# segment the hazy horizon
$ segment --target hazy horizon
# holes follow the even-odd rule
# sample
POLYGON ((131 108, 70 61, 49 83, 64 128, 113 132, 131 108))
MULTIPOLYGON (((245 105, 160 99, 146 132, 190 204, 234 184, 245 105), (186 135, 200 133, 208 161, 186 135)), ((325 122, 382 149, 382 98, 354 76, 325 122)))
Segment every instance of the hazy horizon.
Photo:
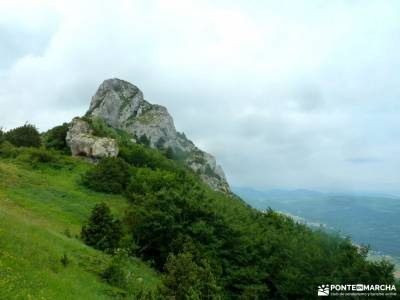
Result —
POLYGON ((385 198, 389 198, 400 199, 400 192, 395 191, 391 192, 380 191, 358 190, 354 190, 329 189, 331 190, 325 189, 318 189, 296 188, 271 188, 266 186, 262 187, 240 186, 230 186, 234 192, 240 190, 248 190, 265 194, 277 192, 277 193, 281 192, 286 193, 293 193, 293 194, 305 192, 306 193, 310 193, 326 195, 345 195, 349 196, 370 197, 376 196, 385 198))
POLYGON ((3 1, 0 13, 0 125, 8 129, 30 122, 45 130, 85 113, 97 88, 104 79, 118 77, 139 86, 148 101, 166 106, 174 119, 177 130, 182 131, 201 148, 215 155, 225 171, 230 185, 272 189, 306 189, 322 191, 376 192, 400 195, 400 67, 400 17, 400 1, 221 1, 217 4, 213 1, 114 1, 105 5, 95 1, 43 1, 3 1))

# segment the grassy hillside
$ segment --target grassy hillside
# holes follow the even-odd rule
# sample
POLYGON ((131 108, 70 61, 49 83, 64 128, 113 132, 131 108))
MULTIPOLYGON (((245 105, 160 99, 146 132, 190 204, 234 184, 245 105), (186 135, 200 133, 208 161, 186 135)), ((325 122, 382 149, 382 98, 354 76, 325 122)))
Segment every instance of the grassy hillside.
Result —
MULTIPOLYGON (((235 195, 213 191, 194 173, 162 150, 155 150, 143 145, 132 143, 126 133, 115 130, 102 123, 91 123, 96 135, 116 138, 120 148, 119 157, 102 159, 95 165, 70 157, 65 146, 65 134, 68 127, 64 125, 45 134, 45 148, 16 147, 27 141, 25 132, 32 132, 32 126, 25 126, 6 134, 6 141, 0 142, 0 299, 107 299, 190 300, 315 299, 318 285, 332 283, 394 284, 393 265, 386 261, 366 261, 367 250, 355 247, 349 240, 311 229, 271 210, 263 213, 251 208, 235 195)), ((36 138, 31 145, 39 145, 36 138)))
MULTIPOLYGON (((42 165, 34 167, 22 157, 18 159, 0 159, 0 299, 115 299, 115 295, 123 295, 122 291, 112 287, 100 279, 99 273, 105 269, 110 259, 108 255, 84 245, 78 238, 82 224, 87 218, 91 209, 96 203, 105 202, 109 204, 115 215, 121 215, 128 205, 127 200, 120 196, 107 195, 90 191, 79 185, 80 175, 90 167, 86 162, 71 158, 63 158, 62 167, 42 165), (65 268, 60 260, 65 253, 71 262, 65 268)), ((133 288, 142 289, 155 289, 159 282, 158 274, 138 259, 131 259, 132 276, 131 281, 133 288)))

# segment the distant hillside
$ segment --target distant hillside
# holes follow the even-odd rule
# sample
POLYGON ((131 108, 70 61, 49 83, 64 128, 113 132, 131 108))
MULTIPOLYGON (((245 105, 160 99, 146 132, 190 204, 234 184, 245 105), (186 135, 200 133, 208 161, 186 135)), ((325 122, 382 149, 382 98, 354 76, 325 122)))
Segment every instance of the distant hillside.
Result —
POLYGON ((344 235, 348 235, 356 242, 360 244, 371 245, 372 249, 378 252, 389 255, 400 257, 400 198, 379 195, 373 196, 361 196, 334 194, 327 194, 311 191, 304 190, 284 191, 280 190, 264 191, 259 191, 247 188, 233 188, 234 192, 241 196, 244 200, 257 209, 264 210, 269 207, 301 217, 311 222, 316 222, 325 224, 332 229, 339 231, 344 235))

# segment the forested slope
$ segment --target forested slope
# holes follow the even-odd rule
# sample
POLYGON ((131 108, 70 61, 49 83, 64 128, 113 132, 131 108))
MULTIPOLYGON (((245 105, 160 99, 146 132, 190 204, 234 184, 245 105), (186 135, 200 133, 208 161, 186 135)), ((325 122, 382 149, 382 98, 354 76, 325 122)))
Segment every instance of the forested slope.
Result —
POLYGON ((41 136, 40 147, 19 147, 18 143, 7 138, 0 146, 0 260, 2 275, 0 281, 0 298, 11 299, 102 299, 116 298, 139 299, 316 299, 317 286, 326 283, 342 283, 389 284, 394 282, 392 265, 384 261, 370 262, 365 259, 366 251, 357 248, 348 240, 309 229, 271 210, 263 213, 251 208, 235 195, 214 191, 204 184, 194 172, 185 167, 173 153, 151 149, 144 145, 132 143, 125 133, 98 123, 93 125, 97 135, 115 138, 120 146, 119 158, 104 158, 95 165, 70 157, 62 141, 65 132, 59 127, 41 136))

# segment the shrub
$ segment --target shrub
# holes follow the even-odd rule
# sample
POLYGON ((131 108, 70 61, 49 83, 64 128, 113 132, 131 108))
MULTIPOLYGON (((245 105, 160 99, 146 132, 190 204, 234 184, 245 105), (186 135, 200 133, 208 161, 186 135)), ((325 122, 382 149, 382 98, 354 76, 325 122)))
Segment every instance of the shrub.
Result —
POLYGON ((123 159, 119 158, 104 158, 93 168, 87 172, 83 176, 83 184, 88 187, 96 191, 108 193, 122 193, 125 189, 127 185, 130 180, 130 167, 123 159))
POLYGON ((207 261, 203 259, 201 262, 197 263, 191 253, 185 252, 176 255, 170 254, 165 265, 165 271, 166 273, 163 278, 163 286, 159 292, 168 299, 210 299, 221 299, 219 289, 217 285, 216 280, 207 261))
POLYGON ((108 251, 117 248, 121 239, 122 233, 122 227, 120 221, 113 219, 111 212, 108 206, 104 203, 100 203, 95 206, 92 211, 87 224, 82 227, 81 236, 84 242, 88 245, 100 250, 104 251, 108 251))
POLYGON ((107 125, 102 119, 98 118, 91 118, 88 120, 92 130, 93 130, 93 135, 101 137, 108 137, 112 138, 117 139, 118 135, 115 130, 115 129, 107 125))
POLYGON ((159 169, 176 170, 176 164, 170 160, 166 159, 164 155, 159 151, 147 147, 139 144, 132 144, 128 146, 124 146, 120 147, 120 151, 119 156, 129 163, 136 167, 147 167, 153 169, 159 169))
POLYGON ((14 145, 18 147, 40 147, 41 145, 41 138, 39 133, 35 126, 30 124, 26 124, 24 125, 16 128, 9 131, 5 133, 5 139, 14 145))
POLYGON ((69 228, 66 228, 64 231, 64 235, 68 237, 69 238, 73 237, 72 236, 71 232, 69 228))
POLYGON ((182 150, 178 149, 175 149, 174 153, 173 151, 173 156, 172 158, 177 161, 181 161, 181 162, 186 160, 191 156, 190 152, 186 152, 182 150))
POLYGON ((140 136, 138 141, 139 141, 140 144, 142 144, 146 146, 150 146, 150 139, 144 134, 140 136))
POLYGON ((39 164, 49 164, 53 167, 60 167, 58 163, 59 159, 56 153, 47 150, 43 148, 22 148, 19 150, 19 154, 17 158, 19 160, 29 164, 33 167, 38 167, 39 164))
POLYGON ((92 131, 93 135, 100 137, 108 137, 114 139, 118 142, 119 147, 126 146, 133 144, 132 141, 132 136, 127 132, 123 130, 114 128, 108 125, 103 119, 96 117, 86 117, 82 118, 89 124, 92 131))
POLYGON ((7 141, 6 141, 0 144, 0 157, 7 158, 14 158, 18 156, 20 152, 16 147, 9 142, 7 141))
POLYGON ((66 141, 66 137, 68 130, 69 125, 68 123, 64 123, 64 124, 55 127, 47 131, 44 135, 44 143, 45 147, 49 149, 53 149, 63 151, 66 153, 69 153, 69 148, 67 145, 66 141))
POLYGON ((113 286, 123 290, 123 295, 121 292, 121 298, 125 299, 146 300, 151 300, 162 299, 156 295, 156 289, 150 288, 145 284, 143 284, 143 278, 137 276, 140 275, 140 270, 133 269, 137 264, 132 264, 132 260, 129 256, 129 252, 124 249, 117 249, 113 254, 112 258, 105 270, 101 274, 102 279, 113 286))
POLYGON ((153 163, 149 154, 146 150, 142 145, 134 145, 130 147, 122 147, 119 154, 124 160, 136 167, 141 167, 148 166, 153 163))
POLYGON ((166 140, 162 137, 161 136, 155 144, 155 147, 160 150, 164 149, 164 144, 165 146, 166 140))
POLYGON ((167 159, 174 159, 175 155, 173 149, 171 147, 167 147, 163 153, 167 159))
POLYGON ((25 151, 28 155, 30 160, 34 162, 45 163, 53 162, 57 160, 55 153, 48 151, 44 149, 40 149, 30 148, 25 151))
POLYGON ((64 254, 60 260, 61 264, 65 267, 69 265, 70 261, 70 260, 65 252, 64 254))
POLYGON ((110 285, 115 286, 121 288, 126 288, 127 282, 128 273, 125 267, 128 258, 127 254, 123 251, 118 251, 113 257, 110 263, 107 268, 103 271, 101 275, 103 279, 109 283, 110 285))
POLYGON ((127 188, 127 192, 129 196, 145 195, 148 194, 155 193, 163 189, 178 188, 179 184, 176 173, 165 171, 159 169, 153 170, 146 168, 137 168, 132 176, 131 182, 129 184, 127 188))
POLYGON ((208 163, 207 164, 205 170, 205 174, 211 177, 214 177, 220 180, 221 180, 220 176, 213 171, 208 163))
POLYGON ((0 144, 3 142, 5 137, 4 134, 3 130, 0 128, 0 144))
POLYGON ((124 288, 126 285, 126 275, 125 273, 122 265, 113 261, 112 262, 102 274, 101 274, 103 279, 109 283, 109 284, 120 288, 124 288))

